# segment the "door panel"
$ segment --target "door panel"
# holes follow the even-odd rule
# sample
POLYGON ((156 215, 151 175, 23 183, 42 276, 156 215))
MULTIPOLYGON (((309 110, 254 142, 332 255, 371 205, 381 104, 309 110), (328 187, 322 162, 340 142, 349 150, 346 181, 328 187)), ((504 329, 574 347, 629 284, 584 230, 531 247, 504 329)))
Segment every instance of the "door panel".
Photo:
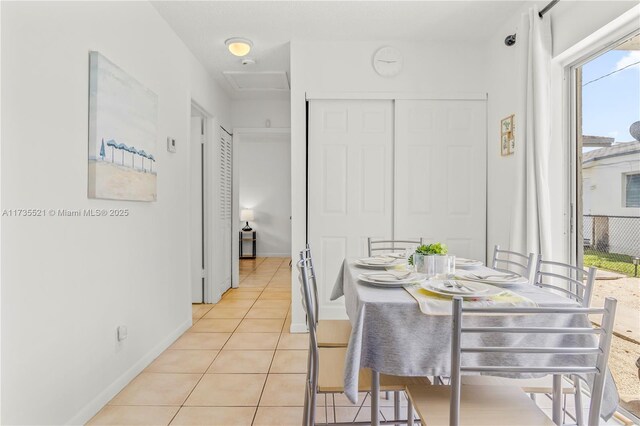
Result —
POLYGON ((486 252, 486 103, 482 101, 448 100, 397 100, 395 111, 396 138, 395 143, 395 183, 394 224, 395 238, 410 238, 423 237, 427 243, 437 241, 448 244, 451 254, 485 260, 486 252))
POLYGON ((191 266, 191 285, 192 303, 204 303, 204 291, 202 273, 204 266, 203 227, 203 217, 202 170, 202 143, 204 137, 202 133, 202 117, 191 117, 190 140, 190 162, 191 166, 190 185, 191 211, 190 215, 191 266))
POLYGON ((336 277, 345 257, 362 256, 366 254, 366 240, 368 236, 392 237, 393 102, 389 101, 364 100, 356 101, 342 100, 338 101, 318 100, 310 102, 309 119, 309 180, 308 184, 309 204, 308 209, 309 241, 313 250, 315 264, 319 266, 318 282, 321 318, 344 316, 343 300, 330 302, 329 297, 336 277))

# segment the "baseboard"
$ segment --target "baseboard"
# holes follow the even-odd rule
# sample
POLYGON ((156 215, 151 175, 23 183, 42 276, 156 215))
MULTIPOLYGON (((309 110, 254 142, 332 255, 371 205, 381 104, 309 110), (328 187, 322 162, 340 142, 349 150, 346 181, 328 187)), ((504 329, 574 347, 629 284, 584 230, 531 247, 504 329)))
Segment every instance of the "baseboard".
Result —
POLYGON ((89 421, 104 406, 134 378, 166 349, 192 325, 192 318, 182 324, 118 378, 94 399, 86 405, 69 421, 64 424, 77 425, 83 425, 89 421))
POLYGON ((290 327, 290 333, 307 333, 308 331, 306 323, 302 322, 304 323, 292 323, 290 327))

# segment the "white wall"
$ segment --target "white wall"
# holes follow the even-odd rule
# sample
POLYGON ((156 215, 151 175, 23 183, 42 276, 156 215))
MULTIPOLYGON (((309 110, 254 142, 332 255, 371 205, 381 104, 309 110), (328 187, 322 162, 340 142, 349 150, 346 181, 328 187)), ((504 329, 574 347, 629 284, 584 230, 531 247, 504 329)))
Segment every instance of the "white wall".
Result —
POLYGON ((3 218, 2 255, 2 424, 60 424, 85 422, 108 400, 191 323, 189 280, 189 158, 188 143, 191 96, 206 110, 228 123, 226 112, 228 100, 152 6, 147 3, 78 2, 56 3, 2 3, 2 206, 7 209, 28 208, 58 209, 109 208, 130 209, 129 217, 81 218, 48 217, 32 218, 3 218), (88 50, 98 50, 159 96, 158 139, 158 202, 152 203, 87 200, 88 50), (178 153, 170 154, 163 148, 167 135, 178 139, 178 153), (128 325, 129 338, 120 344, 116 340, 116 326, 128 325))
POLYGON ((584 196, 583 210, 584 214, 614 216, 627 216, 640 217, 640 208, 626 206, 626 175, 640 172, 640 157, 638 153, 628 155, 605 158, 583 164, 583 179, 589 183, 583 186, 584 196))
POLYGON ((232 123, 234 128, 266 128, 266 120, 270 120, 271 124, 271 128, 289 128, 291 121, 291 103, 289 99, 284 100, 233 100, 231 109, 232 123))
MULTIPOLYGON (((305 195, 306 191, 305 168, 306 113, 305 104, 305 94, 337 92, 392 92, 446 94, 451 93, 486 93, 484 67, 480 65, 485 63, 484 45, 471 42, 463 43, 413 43, 388 41, 372 42, 309 42, 293 41, 291 45, 291 71, 292 75, 291 112, 292 204, 292 242, 291 251, 295 258, 305 243, 305 195), (373 53, 383 45, 397 46, 404 54, 404 65, 402 73, 393 78, 384 78, 377 75, 371 66, 373 53)), ((305 331, 303 312, 300 304, 297 278, 294 274, 292 278, 292 331, 305 331)))
MULTIPOLYGON (((232 105, 232 121, 234 129, 234 164, 238 187, 238 205, 237 212, 244 208, 253 208, 257 219, 250 225, 258 232, 257 255, 267 257, 289 256, 291 244, 291 178, 290 135, 288 131, 291 117, 290 100, 274 100, 233 100, 232 105), (266 120, 270 121, 270 128, 266 128, 266 120)), ((245 243, 245 255, 250 249, 249 243, 245 243)), ((239 229, 244 226, 245 222, 239 222, 239 229)))

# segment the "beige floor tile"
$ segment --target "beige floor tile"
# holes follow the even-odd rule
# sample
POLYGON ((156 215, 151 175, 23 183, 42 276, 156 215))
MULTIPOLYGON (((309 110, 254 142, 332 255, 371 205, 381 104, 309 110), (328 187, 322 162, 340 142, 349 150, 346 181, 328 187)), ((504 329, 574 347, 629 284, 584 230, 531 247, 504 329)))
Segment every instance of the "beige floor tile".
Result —
POLYGON ((245 291, 235 292, 228 294, 223 295, 223 300, 256 300, 259 296, 261 292, 258 290, 254 291, 245 291))
POLYGON ((281 332, 283 327, 284 319, 243 319, 242 321, 236 330, 236 333, 251 333, 274 332, 281 332))
POLYGON ((229 292, 235 292, 233 293, 243 292, 247 292, 251 293, 253 292, 257 293, 261 293, 262 290, 253 288, 244 288, 239 287, 231 289, 230 288, 229 292))
POLYGON ((280 334, 278 333, 237 333, 231 336, 224 349, 235 350, 272 350, 276 348, 280 334))
POLYGON ((231 308, 219 307, 215 307, 209 311, 203 318, 204 319, 229 318, 243 318, 249 310, 249 308, 231 308))
POLYGON ((245 406, 257 406, 262 391, 266 376, 265 374, 205 374, 184 404, 186 406, 215 406, 222 407, 245 406))
POLYGON ((206 314, 214 305, 210 304, 192 304, 192 318, 200 318, 206 314))
POLYGON ((171 420, 175 415, 179 408, 178 406, 113 406, 107 405, 86 424, 89 425, 111 425, 115 426, 144 425, 168 425, 171 420))
POLYGON ((253 426, 298 426, 302 424, 303 414, 303 407, 268 407, 260 406, 257 411, 253 426))
POLYGON ((231 335, 231 333, 185 333, 168 349, 221 349, 227 341, 231 335))
POLYGON ((246 279, 239 283, 239 288, 261 289, 263 289, 266 287, 266 284, 259 282, 258 283, 250 281, 245 283, 246 279))
POLYGON ((188 331, 193 332, 205 332, 209 333, 224 332, 233 332, 240 322, 240 319, 201 319, 188 331))
POLYGON ((223 350, 218 355, 206 373, 217 373, 221 374, 226 373, 249 374, 254 373, 268 373, 272 360, 274 354, 274 350, 223 350))
POLYGON ((291 296, 291 288, 290 286, 288 287, 265 287, 263 290, 263 295, 269 293, 283 293, 288 294, 290 298, 291 296))
POLYGON ((257 300, 252 307, 253 309, 258 308, 288 308, 290 305, 290 300, 257 300))
POLYGON ((215 305, 217 309, 218 308, 224 307, 225 308, 249 308, 253 305, 254 301, 252 300, 230 300, 224 299, 215 305))
POLYGON ((293 350, 295 349, 300 350, 309 349, 309 338, 307 333, 289 333, 285 330, 282 334, 277 348, 280 350, 286 349, 293 350))
POLYGON ((289 302, 290 304, 291 300, 291 293, 289 292, 268 292, 265 291, 258 297, 257 301, 268 300, 285 300, 289 302))
POLYGON ((130 383, 117 395, 110 401, 109 405, 181 405, 198 382, 202 375, 197 374, 148 373, 144 372, 139 375, 130 383))
POLYGON ((245 317, 246 318, 251 318, 258 319, 262 318, 266 319, 273 318, 282 318, 282 319, 286 318, 288 308, 251 308, 245 317))
POLYGON ((273 406, 277 407, 292 406, 304 406, 304 389, 306 378, 306 374, 269 374, 260 402, 260 406, 273 406))
POLYGON ((277 350, 274 357, 270 370, 270 373, 307 373, 307 366, 308 350, 277 350))
POLYGON ((165 373, 204 373, 209 367, 218 353, 218 350, 166 350, 144 370, 148 372, 165 373))
POLYGON ((196 425, 200 426, 204 425, 217 426, 250 426, 254 417, 255 407, 182 407, 170 425, 196 425))

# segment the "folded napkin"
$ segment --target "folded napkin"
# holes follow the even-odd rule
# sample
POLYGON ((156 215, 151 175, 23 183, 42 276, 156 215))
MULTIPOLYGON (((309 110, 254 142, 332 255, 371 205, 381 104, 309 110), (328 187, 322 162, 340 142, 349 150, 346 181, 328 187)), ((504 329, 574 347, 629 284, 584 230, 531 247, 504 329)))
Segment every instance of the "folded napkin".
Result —
POLYGON ((404 272, 399 272, 390 270, 385 272, 373 273, 362 274, 369 279, 380 282, 405 282, 417 281, 418 278, 416 274, 404 272))
MULTIPOLYGON (((402 287, 418 301, 421 312, 428 315, 451 315, 452 311, 452 298, 440 295, 430 292, 419 285, 412 284, 402 287)), ((505 290, 498 294, 484 298, 465 298, 463 302, 464 307, 482 308, 511 307, 537 307, 537 304, 531 300, 508 290, 505 290)))

